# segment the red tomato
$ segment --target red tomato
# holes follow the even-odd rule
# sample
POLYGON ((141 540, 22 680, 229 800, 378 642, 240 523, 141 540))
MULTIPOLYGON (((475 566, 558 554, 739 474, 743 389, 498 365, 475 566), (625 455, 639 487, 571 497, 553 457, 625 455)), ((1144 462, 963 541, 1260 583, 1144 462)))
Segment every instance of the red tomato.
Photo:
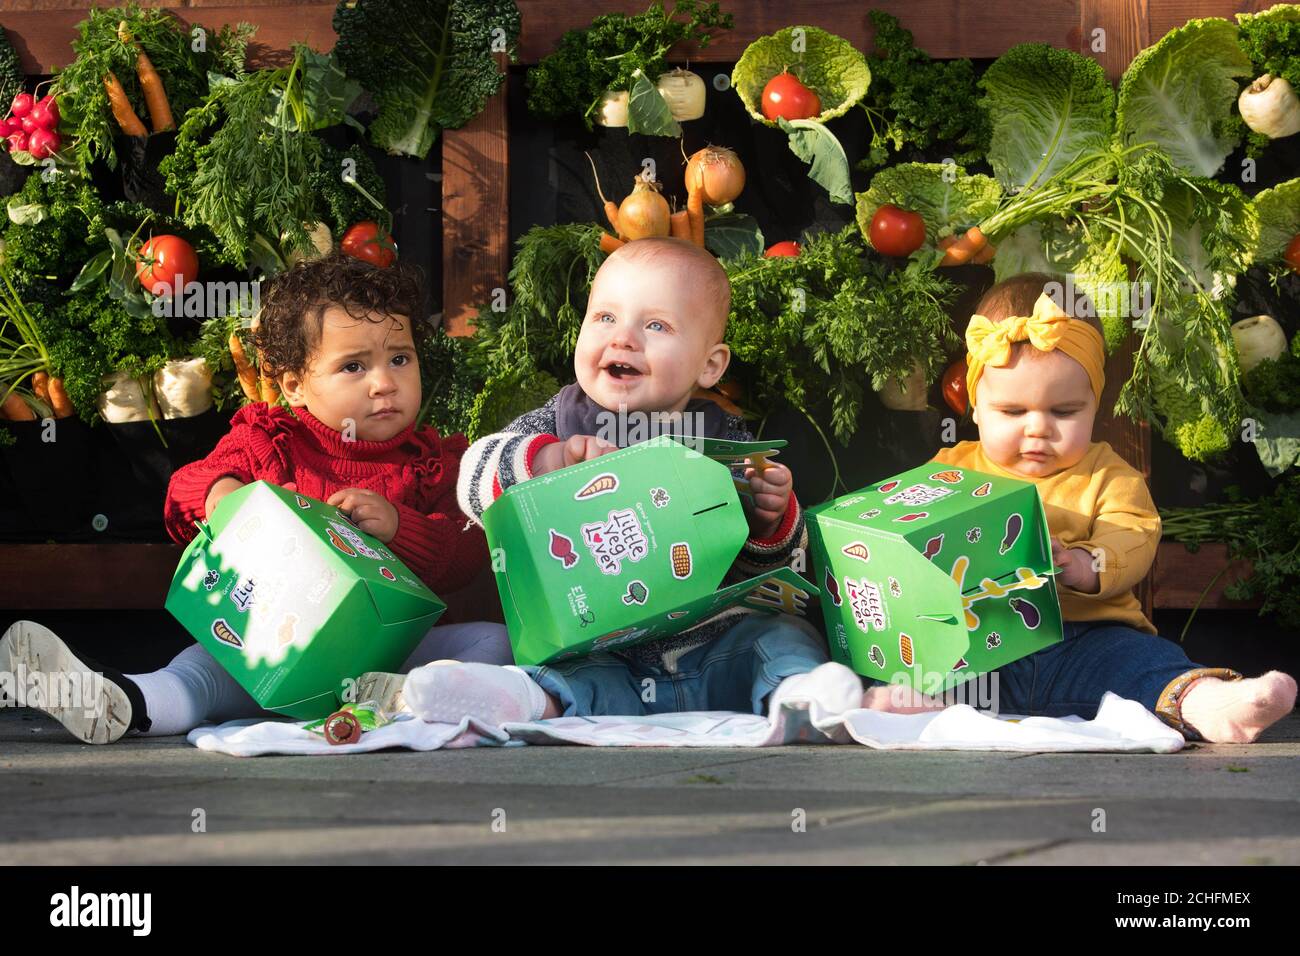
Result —
POLYGON ((787 120, 807 119, 818 116, 822 112, 820 100, 817 94, 806 86, 795 76, 786 70, 770 79, 764 88, 761 100, 762 114, 769 120, 774 121, 781 117, 787 120))
POLYGON ((794 241, 784 241, 775 244, 767 249, 763 256, 767 258, 782 257, 797 257, 800 253, 801 249, 798 243, 794 241))
POLYGON ((34 158, 41 159, 55 155, 61 147, 61 139, 57 133, 49 129, 39 128, 29 136, 29 151, 34 158))
POLYGON ((1300 273, 1300 234, 1296 234, 1292 239, 1288 245, 1284 254, 1284 258, 1294 271, 1300 273))
POLYGON ((881 254, 891 256, 907 256, 921 247, 925 240, 925 226, 923 218, 917 213, 911 212, 890 204, 884 204, 878 208, 870 223, 869 236, 872 246, 881 254))
POLYGON ((182 288, 190 282, 197 280, 199 273, 199 261, 193 248, 185 239, 172 235, 161 235, 153 237, 141 247, 138 258, 136 274, 141 286, 156 296, 169 296, 173 291, 178 276, 182 288))
POLYGON ((949 365, 942 378, 942 394, 945 401, 958 415, 964 415, 968 406, 968 399, 966 381, 968 367, 965 357, 949 365))
POLYGON ((12 101, 10 112, 12 116, 20 119, 28 114, 33 105, 33 99, 31 95, 25 92, 19 92, 12 101))
POLYGON ((397 248, 390 234, 383 230, 374 221, 365 221, 354 224, 346 231, 341 243, 342 253, 380 268, 387 268, 395 262, 397 257, 397 248))

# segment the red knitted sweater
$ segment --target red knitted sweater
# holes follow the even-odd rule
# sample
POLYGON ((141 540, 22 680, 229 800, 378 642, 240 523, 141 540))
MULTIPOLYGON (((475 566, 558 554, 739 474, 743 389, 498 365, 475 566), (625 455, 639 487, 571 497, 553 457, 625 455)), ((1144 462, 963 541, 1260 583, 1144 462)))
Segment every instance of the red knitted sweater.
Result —
POLYGON ((184 543, 196 536, 195 521, 205 518, 205 501, 214 482, 227 475, 246 483, 262 479, 279 486, 294 482, 299 493, 323 501, 340 489, 352 487, 376 491, 393 504, 399 515, 398 531, 388 547, 436 593, 449 593, 467 584, 486 562, 487 550, 482 531, 470 524, 457 505, 456 488, 460 460, 468 444, 461 434, 442 439, 434 428, 411 426, 387 441, 343 441, 342 435, 301 407, 293 411, 256 402, 239 410, 231 419, 231 430, 206 458, 176 470, 169 484, 163 519, 173 540, 184 543))

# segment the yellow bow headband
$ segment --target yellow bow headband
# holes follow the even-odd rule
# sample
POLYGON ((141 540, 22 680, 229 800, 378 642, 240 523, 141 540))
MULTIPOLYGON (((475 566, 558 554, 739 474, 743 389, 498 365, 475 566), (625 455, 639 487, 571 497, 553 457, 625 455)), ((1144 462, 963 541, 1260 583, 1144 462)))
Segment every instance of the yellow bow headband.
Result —
POLYGON ((1004 367, 1009 362, 1013 343, 1026 340, 1041 351, 1059 350, 1079 363, 1087 373, 1092 390, 1099 403, 1104 386, 1104 340, 1098 331, 1086 322, 1071 318, 1044 292, 1035 303, 1033 314, 1027 317, 1012 317, 1000 322, 995 322, 982 315, 973 315, 966 332, 968 354, 967 389, 970 405, 974 407, 977 384, 986 366, 1004 367))

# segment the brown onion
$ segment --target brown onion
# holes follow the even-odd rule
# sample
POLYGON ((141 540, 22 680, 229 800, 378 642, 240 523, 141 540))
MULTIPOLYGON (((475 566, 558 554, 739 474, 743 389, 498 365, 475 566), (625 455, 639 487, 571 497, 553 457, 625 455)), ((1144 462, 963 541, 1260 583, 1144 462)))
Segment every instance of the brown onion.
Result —
POLYGON ((701 193, 704 203, 713 206, 720 206, 734 201, 742 193, 745 183, 745 170, 735 152, 725 147, 708 146, 691 155, 687 165, 686 180, 688 184, 701 182, 696 178, 698 169, 702 175, 701 193))
POLYGON ((646 174, 636 178, 633 192, 623 200, 618 210, 618 226, 621 237, 629 241, 651 237, 670 235, 670 210, 667 202, 660 193, 660 185, 646 174))

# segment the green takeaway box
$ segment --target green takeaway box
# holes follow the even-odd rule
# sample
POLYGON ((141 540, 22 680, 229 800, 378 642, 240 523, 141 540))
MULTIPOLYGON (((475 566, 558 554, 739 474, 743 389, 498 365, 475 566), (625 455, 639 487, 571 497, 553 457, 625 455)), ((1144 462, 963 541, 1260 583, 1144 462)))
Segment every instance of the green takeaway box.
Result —
POLYGON ((743 443, 662 436, 510 487, 484 513, 483 518, 516 664, 541 664, 650 641, 675 634, 728 607, 741 605, 764 612, 805 615, 819 591, 788 568, 717 589, 748 537, 748 525, 732 473, 726 465, 747 457, 769 455, 785 442, 743 443))
POLYGON ((222 500, 208 523, 196 522, 200 531, 181 557, 165 606, 262 707, 302 720, 324 717, 340 707, 346 681, 368 671, 396 671, 446 608, 443 602, 379 541, 355 528, 340 509, 260 480, 236 490, 222 500))
POLYGON ((807 511, 815 580, 823 587, 823 607, 832 657, 863 675, 935 694, 1062 640, 1062 627, 1046 519, 1037 489, 1032 483, 931 463, 807 511))

